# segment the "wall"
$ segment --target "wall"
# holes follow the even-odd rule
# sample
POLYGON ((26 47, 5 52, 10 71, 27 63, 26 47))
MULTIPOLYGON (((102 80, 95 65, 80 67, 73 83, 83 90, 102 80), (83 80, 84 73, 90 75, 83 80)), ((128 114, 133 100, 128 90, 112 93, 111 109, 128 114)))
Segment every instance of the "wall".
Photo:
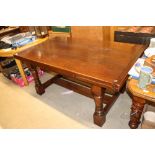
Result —
POLYGON ((73 26, 71 27, 72 33, 71 31, 73 40, 75 38, 82 39, 86 40, 84 39, 90 40, 109 41, 113 41, 114 39, 114 31, 118 29, 126 28, 128 27, 122 26, 73 26))
POLYGON ((71 28, 72 38, 75 39, 91 40, 103 40, 102 31, 102 26, 72 26, 71 28))

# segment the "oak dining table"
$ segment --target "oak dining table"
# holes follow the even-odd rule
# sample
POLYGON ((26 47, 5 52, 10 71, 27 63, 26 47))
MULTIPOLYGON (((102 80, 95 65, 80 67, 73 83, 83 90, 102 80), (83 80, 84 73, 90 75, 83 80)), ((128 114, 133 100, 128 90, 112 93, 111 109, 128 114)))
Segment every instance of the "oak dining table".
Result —
POLYGON ((41 95, 45 93, 45 89, 50 85, 54 83, 62 86, 84 95, 93 98, 95 102, 95 111, 93 115, 94 123, 99 126, 101 126, 105 123, 106 119, 106 115, 118 97, 125 87, 126 81, 128 77, 128 72, 133 65, 136 61, 143 53, 147 46, 148 45, 140 45, 136 44, 122 43, 118 42, 82 40, 74 39, 66 41, 49 39, 42 43, 26 49, 21 52, 14 55, 15 58, 27 64, 30 68, 34 77, 35 85, 36 92, 41 95), (46 71, 53 71, 57 74, 46 82, 42 83, 38 76, 37 69, 38 67, 46 71))

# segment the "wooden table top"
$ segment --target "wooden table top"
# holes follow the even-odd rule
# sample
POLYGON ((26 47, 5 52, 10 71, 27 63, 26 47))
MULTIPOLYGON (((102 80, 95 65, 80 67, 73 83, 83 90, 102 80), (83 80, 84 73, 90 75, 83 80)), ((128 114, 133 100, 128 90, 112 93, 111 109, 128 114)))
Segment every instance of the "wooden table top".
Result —
POLYGON ((129 44, 125 43, 111 42, 96 42, 76 40, 69 41, 69 42, 60 40, 62 41, 47 40, 47 41, 33 47, 31 47, 15 55, 16 58, 31 63, 42 65, 46 68, 50 69, 57 73, 79 79, 80 80, 101 86, 111 88, 115 87, 115 91, 119 91, 126 79, 129 70, 138 58, 140 57, 147 46, 143 45, 129 44))

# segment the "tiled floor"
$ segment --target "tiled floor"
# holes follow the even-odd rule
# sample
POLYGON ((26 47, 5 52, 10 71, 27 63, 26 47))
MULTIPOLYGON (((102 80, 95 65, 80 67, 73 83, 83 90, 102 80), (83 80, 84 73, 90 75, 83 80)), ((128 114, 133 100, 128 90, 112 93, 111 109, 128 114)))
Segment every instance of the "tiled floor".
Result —
MULTIPOLYGON (((11 81, 10 81, 5 78, 4 78, 2 74, 0 74, 0 82, 2 82, 8 86, 15 91, 19 92, 24 91, 28 93, 42 102, 59 111, 72 119, 77 121, 86 126, 89 128, 101 128, 93 124, 93 116, 95 105, 93 100, 89 98, 71 91, 67 89, 54 84, 49 87, 46 89, 46 93, 41 96, 37 95, 34 88, 34 82, 33 82, 27 87, 20 88, 20 87, 16 85, 11 81)), ((106 122, 103 126, 102 128, 113 129, 127 129, 130 127, 128 126, 129 116, 131 103, 131 99, 126 92, 123 94, 121 94, 113 106, 110 110, 106 118, 106 122)), ((43 81, 47 79, 52 75, 46 74, 42 77, 42 81, 43 81)), ((7 93, 5 97, 4 95, 3 98, 7 98, 7 93)), ((24 101, 24 96, 22 96, 22 97, 24 101)))

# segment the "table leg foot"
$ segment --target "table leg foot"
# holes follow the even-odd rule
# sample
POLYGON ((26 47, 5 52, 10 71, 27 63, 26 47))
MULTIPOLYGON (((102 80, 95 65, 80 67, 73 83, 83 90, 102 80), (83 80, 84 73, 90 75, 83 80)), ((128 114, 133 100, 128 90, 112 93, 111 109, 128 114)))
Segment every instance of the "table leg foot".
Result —
POLYGON ((92 89, 91 90, 94 98, 95 104, 95 111, 93 116, 94 120, 94 123, 99 126, 101 127, 105 122, 106 119, 103 107, 103 98, 105 91, 105 89, 97 86, 92 86, 92 89))
POLYGON ((40 79, 39 78, 37 68, 35 66, 31 66, 30 68, 33 76, 34 78, 35 83, 35 87, 37 94, 42 95, 44 92, 45 94, 45 89, 41 83, 40 79))
POLYGON ((132 100, 132 105, 131 109, 130 118, 129 124, 130 128, 134 129, 138 128, 138 127, 140 123, 141 114, 142 114, 144 107, 145 103, 145 99, 144 99, 137 97, 134 96, 132 100))
POLYGON ((106 118, 104 114, 103 115, 99 115, 95 113, 94 114, 93 119, 94 117, 94 123, 99 126, 102 127, 106 120, 106 118))
POLYGON ((45 93, 44 87, 43 89, 41 86, 35 86, 35 87, 37 94, 41 95, 45 93))

